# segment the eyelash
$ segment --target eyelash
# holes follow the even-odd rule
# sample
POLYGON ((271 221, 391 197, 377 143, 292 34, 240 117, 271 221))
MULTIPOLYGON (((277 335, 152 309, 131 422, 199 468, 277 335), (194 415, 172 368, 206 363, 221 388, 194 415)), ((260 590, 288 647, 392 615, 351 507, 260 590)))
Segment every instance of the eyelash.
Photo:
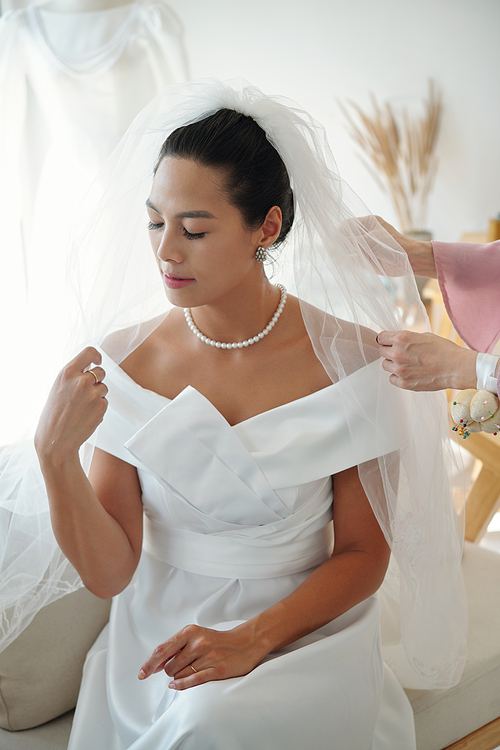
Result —
POLYGON ((205 232, 197 233, 191 233, 186 230, 188 229, 183 228, 183 233, 185 237, 189 240, 193 240, 200 239, 204 237, 206 233, 205 232))
MULTIPOLYGON (((185 237, 189 240, 193 240, 200 239, 204 237, 206 233, 205 232, 197 233, 190 233, 187 229, 183 228, 183 233, 185 237)), ((156 224, 150 221, 147 228, 151 231, 155 230, 161 227, 162 223, 156 224)))

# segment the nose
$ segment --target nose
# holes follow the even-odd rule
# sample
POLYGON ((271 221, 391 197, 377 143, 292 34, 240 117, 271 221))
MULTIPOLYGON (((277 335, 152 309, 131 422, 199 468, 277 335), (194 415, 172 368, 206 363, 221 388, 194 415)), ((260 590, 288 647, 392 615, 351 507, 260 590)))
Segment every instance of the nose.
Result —
POLYGON ((169 231, 165 230, 162 235, 160 243, 157 249, 157 257, 163 262, 181 263, 184 259, 179 244, 169 231))

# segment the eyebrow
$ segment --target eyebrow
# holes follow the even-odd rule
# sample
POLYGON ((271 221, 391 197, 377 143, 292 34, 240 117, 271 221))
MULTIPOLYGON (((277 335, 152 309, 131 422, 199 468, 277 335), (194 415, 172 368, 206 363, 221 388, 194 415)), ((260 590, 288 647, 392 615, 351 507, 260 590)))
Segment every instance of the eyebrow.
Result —
MULTIPOLYGON (((176 214, 174 218, 178 219, 183 218, 202 218, 211 219, 216 218, 214 215, 207 211, 199 210, 194 210, 190 211, 187 211, 176 214)), ((148 198, 146 201, 146 205, 156 212, 161 216, 161 213, 148 198)))

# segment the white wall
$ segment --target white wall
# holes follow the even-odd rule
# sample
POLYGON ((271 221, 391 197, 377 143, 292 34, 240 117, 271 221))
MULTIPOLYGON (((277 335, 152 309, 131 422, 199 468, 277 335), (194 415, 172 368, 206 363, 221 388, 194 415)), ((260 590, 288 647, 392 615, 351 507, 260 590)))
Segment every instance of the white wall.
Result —
POLYGON ((426 92, 428 77, 433 77, 444 91, 444 117, 438 146, 440 162, 435 188, 430 200, 427 222, 436 239, 455 240, 465 231, 484 231, 489 217, 500 211, 500 0, 212 0, 168 0, 184 21, 193 77, 213 76, 223 78, 243 76, 268 93, 282 94, 296 100, 326 126, 341 174, 374 212, 396 222, 388 197, 379 189, 356 156, 356 149, 346 132, 336 98, 351 98, 365 107, 368 103, 368 91, 373 90, 379 98, 416 109, 426 92))

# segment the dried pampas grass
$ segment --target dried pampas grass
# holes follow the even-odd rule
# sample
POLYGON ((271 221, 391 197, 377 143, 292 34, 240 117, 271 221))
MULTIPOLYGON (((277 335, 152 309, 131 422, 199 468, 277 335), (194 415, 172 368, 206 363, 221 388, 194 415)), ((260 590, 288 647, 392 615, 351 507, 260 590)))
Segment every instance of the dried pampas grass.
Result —
POLYGON ((369 160, 363 159, 365 165, 382 189, 390 193, 403 233, 424 229, 427 204, 437 169, 435 150, 442 112, 442 96, 431 79, 428 86, 428 95, 424 102, 425 112, 422 118, 411 118, 405 108, 398 119, 389 101, 379 105, 374 94, 370 95, 374 113, 368 114, 358 105, 351 101, 347 102, 359 119, 358 123, 346 106, 339 103, 349 126, 349 132, 369 160))

